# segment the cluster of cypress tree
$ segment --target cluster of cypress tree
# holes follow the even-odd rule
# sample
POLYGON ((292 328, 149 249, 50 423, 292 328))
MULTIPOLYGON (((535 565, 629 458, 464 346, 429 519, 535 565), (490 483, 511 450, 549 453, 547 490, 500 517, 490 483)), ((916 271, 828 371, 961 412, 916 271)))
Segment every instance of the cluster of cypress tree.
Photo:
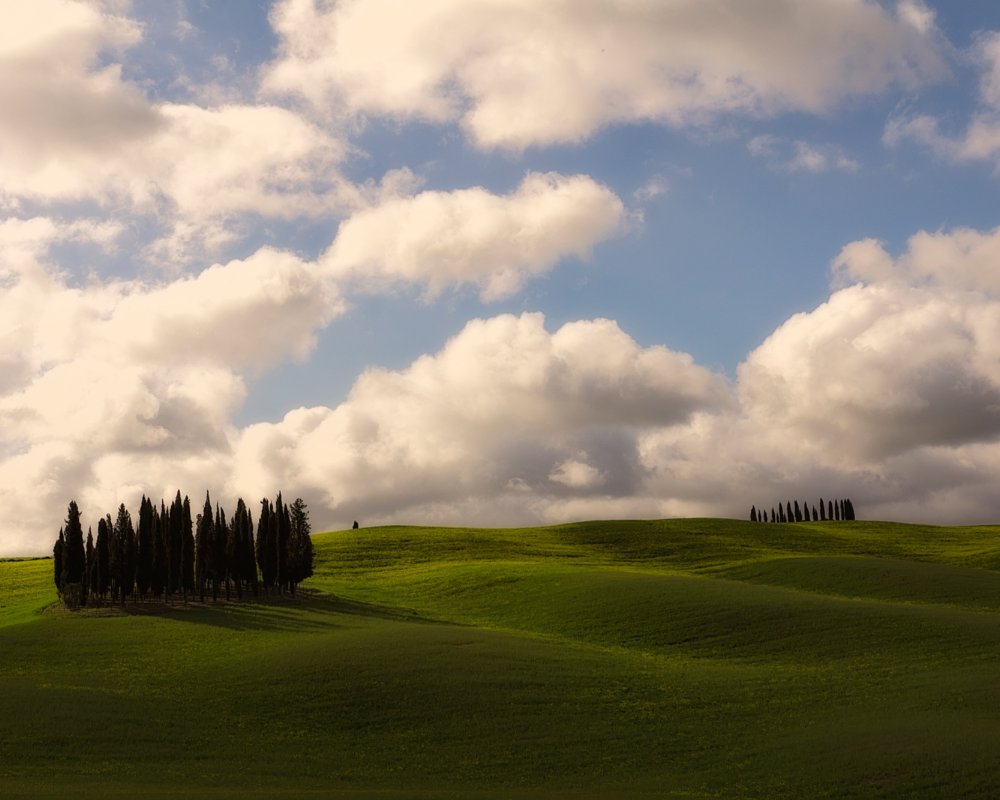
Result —
POLYGON ((850 499, 824 501, 820 497, 818 509, 816 505, 812 505, 811 510, 808 502, 804 502, 801 508, 798 501, 777 504, 777 512, 772 505, 769 517, 766 508, 759 510, 753 505, 750 514, 750 521, 778 523, 810 521, 844 521, 856 519, 854 508, 850 499))
POLYGON ((64 602, 71 607, 99 605, 108 600, 117 601, 152 599, 169 600, 179 596, 185 601, 196 592, 203 602, 209 592, 215 601, 223 591, 226 598, 286 593, 294 594, 298 584, 313 574, 313 551, 307 505, 298 497, 290 506, 283 503, 280 492, 274 502, 263 498, 256 534, 251 514, 241 498, 231 521, 220 506, 213 507, 208 492, 202 513, 192 520, 191 504, 179 491, 169 508, 162 499, 158 508, 150 499, 142 498, 136 524, 123 503, 113 521, 110 514, 98 521, 96 541, 90 528, 84 541, 78 503, 70 501, 66 522, 54 546, 54 582, 64 602))

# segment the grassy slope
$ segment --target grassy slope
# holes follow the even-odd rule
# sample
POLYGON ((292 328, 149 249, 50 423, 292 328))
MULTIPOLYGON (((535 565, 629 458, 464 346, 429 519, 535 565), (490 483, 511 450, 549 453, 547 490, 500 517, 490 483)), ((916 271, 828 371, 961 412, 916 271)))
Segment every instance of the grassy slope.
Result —
POLYGON ((1000 780, 995 754, 1000 748, 1000 528, 938 528, 877 523, 758 525, 716 519, 655 522, 602 522, 523 530, 369 529, 316 535, 317 566, 310 597, 258 606, 178 606, 161 614, 74 614, 51 609, 50 562, 0 562, 0 796, 45 796, 59 793, 162 796, 507 797, 671 796, 682 797, 989 797, 1000 780))

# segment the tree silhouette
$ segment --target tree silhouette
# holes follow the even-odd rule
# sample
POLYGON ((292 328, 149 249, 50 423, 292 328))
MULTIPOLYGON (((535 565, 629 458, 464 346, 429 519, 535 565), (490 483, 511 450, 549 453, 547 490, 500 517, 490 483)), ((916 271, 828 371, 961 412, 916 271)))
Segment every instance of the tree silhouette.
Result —
POLYGON ((311 538, 311 529, 307 507, 302 498, 296 498, 289 510, 289 539, 288 566, 291 591, 293 595, 298 584, 313 574, 313 559, 314 553, 311 538))
POLYGON ((64 529, 60 528, 59 534, 53 549, 54 567, 54 583, 60 595, 62 594, 63 578, 63 555, 65 548, 65 542, 64 529))
POLYGON ((83 535, 79 509, 75 501, 69 503, 65 529, 65 537, 62 558, 62 589, 64 600, 70 607, 77 607, 84 601, 82 585, 86 568, 86 559, 83 535))
POLYGON ((98 523, 98 533, 95 546, 97 566, 97 579, 94 585, 94 590, 103 601, 107 596, 110 588, 111 574, 109 564, 110 560, 109 547, 109 530, 106 519, 102 518, 98 523))

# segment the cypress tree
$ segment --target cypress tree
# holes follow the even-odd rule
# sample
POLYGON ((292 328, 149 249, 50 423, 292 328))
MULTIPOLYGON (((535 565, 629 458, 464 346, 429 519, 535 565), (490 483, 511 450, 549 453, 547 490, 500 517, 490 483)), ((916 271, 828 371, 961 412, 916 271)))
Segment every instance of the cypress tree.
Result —
POLYGON ((827 517, 826 512, 826 507, 821 496, 819 503, 820 521, 826 521, 827 517))
POLYGON ((245 553, 246 559, 245 572, 245 576, 253 593, 255 598, 259 596, 259 584, 253 522, 251 512, 246 508, 246 536, 245 553))
POLYGON ((65 529, 65 538, 62 562, 62 585, 64 600, 70 607, 76 607, 82 603, 82 585, 86 568, 86 559, 83 535, 79 509, 75 501, 70 501, 65 529))
POLYGON ((302 498, 296 498, 289 510, 289 521, 290 525, 288 566, 291 590, 293 595, 298 584, 313 574, 313 561, 314 553, 311 538, 311 529, 307 507, 302 498))
POLYGON ((286 588, 291 588, 288 573, 288 552, 289 546, 290 524, 287 507, 283 504, 281 492, 279 492, 275 501, 274 514, 272 518, 275 528, 276 562, 275 582, 279 590, 283 593, 286 588))
POLYGON ((827 504, 827 521, 834 521, 833 501, 828 499, 827 504))
POLYGON ((172 596, 179 591, 182 583, 181 576, 181 552, 182 548, 181 535, 181 522, 182 504, 179 489, 175 497, 165 515, 166 524, 165 529, 165 534, 168 568, 167 595, 172 596))
POLYGON ((776 516, 774 507, 772 507, 770 515, 770 521, 771 523, 775 523, 778 521, 776 516))
POLYGON ((185 495, 181 508, 181 575, 183 599, 186 603, 188 592, 194 591, 194 564, 195 552, 192 515, 189 498, 185 495))
POLYGON ((231 521, 227 541, 227 555, 230 577, 236 590, 238 599, 242 600, 245 582, 246 562, 245 546, 246 508, 243 499, 239 497, 234 515, 231 521))
POLYGON ((273 579, 274 575, 273 566, 274 545, 271 536, 271 514, 270 501, 265 497, 261 501, 261 513, 258 521, 256 551, 257 560, 260 568, 262 586, 266 595, 273 586, 273 579))
POLYGON ((213 598, 214 600, 220 586, 224 586, 227 600, 230 600, 229 579, 229 567, 227 550, 229 541, 229 528, 224 511, 217 504, 214 534, 214 553, 216 564, 216 580, 213 584, 213 598))
POLYGON ((787 519, 784 506, 780 502, 778 506, 779 516, 779 523, 786 523, 787 519))
POLYGON ((838 499, 834 504, 834 521, 840 521, 841 517, 841 505, 838 499))
POLYGON ((750 516, 750 522, 757 522, 758 518, 757 517, 757 513, 755 505, 752 505, 750 516))
POLYGON ((137 541, 137 549, 136 580, 139 597, 144 597, 149 593, 152 580, 154 549, 152 528, 153 526, 152 505, 143 494, 141 500, 138 520, 137 541))
POLYGON ((85 606, 90 598, 92 582, 92 575, 95 564, 95 557, 94 540, 91 528, 88 527, 88 531, 85 548, 85 567, 83 575, 82 588, 82 595, 81 602, 85 606))
POLYGON ((802 513, 798 501, 796 500, 794 503, 794 522, 803 522, 802 513))
POLYGON ((789 522, 793 522, 795 518, 792 507, 790 502, 786 501, 786 520, 789 522))
POLYGON ((88 528, 88 560, 89 564, 88 573, 88 582, 89 602, 94 605, 99 605, 102 599, 101 592, 101 579, 100 564, 98 542, 94 540, 88 528))
POLYGON ((115 537, 118 541, 119 551, 118 565, 119 569, 118 578, 118 588, 121 602, 124 604, 127 598, 135 595, 136 562, 136 550, 135 533, 130 513, 123 504, 120 504, 114 528, 115 537))
POLYGON ((813 522, 819 521, 817 509, 815 505, 813 505, 811 511, 811 517, 813 522))
POLYGON ((200 543, 204 550, 203 567, 204 572, 203 576, 206 584, 211 582, 213 589, 213 600, 217 598, 216 577, 216 570, 214 538, 214 516, 209 492, 206 492, 206 497, 200 518, 200 543))
POLYGON ((163 596, 167 583, 167 558, 163 522, 155 505, 150 500, 152 532, 152 556, 150 586, 151 593, 158 598, 163 596))
POLYGON ((60 528, 59 534, 53 549, 54 567, 54 583, 60 596, 62 595, 63 577, 63 555, 65 547, 65 542, 64 529, 60 528))
POLYGON ((102 600, 106 599, 110 586, 111 575, 110 566, 109 539, 109 530, 106 519, 102 518, 98 524, 98 533, 95 545, 98 575, 96 590, 102 600))
POLYGON ((212 559, 212 549, 211 544, 214 521, 211 511, 211 503, 208 493, 206 493, 206 500, 201 513, 197 517, 196 525, 197 529, 195 540, 196 554, 196 586, 201 601, 204 602, 208 584, 211 579, 213 566, 212 559))
POLYGON ((849 498, 845 502, 845 507, 847 514, 847 519, 852 521, 856 519, 855 512, 853 504, 849 498))

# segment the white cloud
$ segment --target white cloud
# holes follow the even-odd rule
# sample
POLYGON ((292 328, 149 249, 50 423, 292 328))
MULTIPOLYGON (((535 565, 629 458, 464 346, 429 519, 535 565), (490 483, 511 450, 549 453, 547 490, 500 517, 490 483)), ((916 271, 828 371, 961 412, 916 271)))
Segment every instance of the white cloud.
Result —
POLYGON ((842 149, 834 145, 824 144, 813 144, 800 140, 791 140, 765 134, 754 137, 748 141, 747 148, 752 155, 766 159, 775 168, 790 172, 809 172, 816 173, 834 170, 853 172, 858 170, 859 163, 846 155, 842 149))
POLYGON ((278 488, 308 498, 317 527, 386 521, 505 524, 587 518, 746 513, 749 506, 850 496, 864 517, 970 522, 988 520, 999 512, 994 477, 1000 465, 1000 288, 992 274, 1000 231, 918 233, 897 257, 872 240, 849 244, 833 264, 840 287, 819 308, 790 318, 745 359, 735 385, 663 347, 642 347, 609 320, 580 321, 548 332, 539 313, 472 321, 438 352, 419 358, 404 370, 368 369, 340 405, 294 410, 279 422, 232 426, 256 352, 273 361, 308 349, 312 331, 340 309, 326 272, 284 253, 263 250, 249 260, 212 267, 199 276, 156 288, 131 284, 70 288, 44 264, 45 243, 67 234, 51 221, 33 220, 4 228, 16 265, 0 320, 22 326, 17 340, 27 343, 18 379, 0 390, 0 500, 18 512, 2 543, 9 553, 49 548, 52 509, 77 496, 92 514, 145 493, 170 495, 177 485, 234 497, 270 494, 278 488), (18 305, 29 306, 23 320, 9 313, 18 305), (255 325, 279 340, 268 344, 255 325))
POLYGON ((375 205, 358 212, 342 223, 335 240, 324 260, 334 274, 376 291, 401 281, 425 284, 428 297, 437 296, 447 287, 470 283, 479 286, 482 300, 494 300, 515 294, 528 278, 549 272, 558 261, 570 255, 585 257, 595 244, 621 231, 625 223, 625 209, 613 191, 585 176, 529 173, 512 194, 499 196, 479 187, 448 192, 426 191, 413 196, 382 196, 375 205))
POLYGON ((980 67, 979 103, 963 133, 952 134, 942 131, 941 122, 937 117, 924 114, 896 115, 887 121, 882 140, 892 148, 908 138, 929 148, 943 158, 957 162, 974 161, 992 161, 996 169, 1000 171, 1000 32, 990 32, 981 36, 971 50, 972 59, 980 67))
POLYGON ((372 519, 458 519, 456 509, 472 501, 479 505, 478 521, 504 520, 511 506, 544 505, 547 498, 575 493, 628 496, 642 483, 642 469, 636 448, 637 437, 648 428, 681 425, 702 408, 717 408, 730 400, 726 381, 693 363, 690 357, 658 347, 642 349, 610 320, 569 323, 550 335, 540 314, 526 314, 473 321, 436 355, 423 357, 401 372, 370 370, 359 378, 347 400, 341 406, 294 411, 280 423, 253 425, 245 430, 237 454, 235 484, 263 491, 275 485, 295 486, 323 498, 322 518, 349 523, 353 517, 372 519))
POLYGON ((568 459, 560 464, 549 476, 549 480, 562 484, 572 489, 586 489, 601 485, 605 477, 602 472, 585 461, 574 459, 568 459))
POLYGON ((867 0, 814 0, 805 14, 795 0, 707 3, 698 0, 589 2, 497 3, 487 0, 438 0, 413 4, 396 0, 348 0, 332 5, 309 0, 282 0, 272 12, 272 22, 281 40, 281 54, 265 74, 264 85, 269 92, 299 94, 323 114, 344 108, 357 113, 447 122, 457 120, 480 147, 517 149, 560 142, 577 142, 616 122, 655 121, 675 126, 700 125, 729 112, 761 117, 792 109, 815 113, 827 112, 849 97, 879 93, 895 82, 911 86, 940 76, 944 70, 927 10, 917 2, 902 2, 895 17, 867 0))
POLYGON ((313 346, 315 331, 343 310, 343 301, 320 268, 286 253, 263 249, 246 259, 209 267, 198 275, 162 285, 123 281, 72 286, 49 260, 50 245, 73 236, 107 241, 110 233, 98 224, 63 224, 43 219, 7 220, 0 228, 0 262, 7 266, 0 293, 0 497, 12 508, 25 508, 4 533, 4 548, 25 551, 48 539, 52 512, 73 497, 90 500, 129 499, 132 486, 162 489, 196 475, 195 487, 221 484, 231 468, 232 416, 245 397, 244 376, 259 372, 288 357, 304 357, 313 346))
POLYGON ((0 38, 0 109, 0 194, 7 206, 21 199, 57 206, 85 200, 148 217, 167 229, 150 252, 165 260, 186 260, 196 248, 211 250, 232 240, 249 215, 280 219, 329 217, 354 199, 336 169, 347 151, 343 141, 290 111, 275 106, 230 104, 211 108, 183 104, 153 103, 123 77, 121 64, 106 62, 138 42, 143 32, 137 22, 102 10, 99 5, 69 0, 40 0, 12 6, 0 38))

